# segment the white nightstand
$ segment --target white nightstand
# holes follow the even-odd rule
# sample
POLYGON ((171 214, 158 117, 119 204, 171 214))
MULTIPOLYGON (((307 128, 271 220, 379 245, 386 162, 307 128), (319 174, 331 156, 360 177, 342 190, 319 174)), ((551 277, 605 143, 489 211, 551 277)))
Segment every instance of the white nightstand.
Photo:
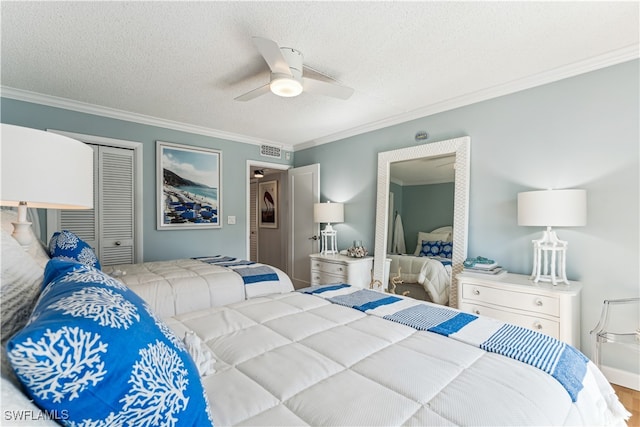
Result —
POLYGON ((338 283, 344 283, 364 288, 368 288, 371 281, 371 272, 373 264, 373 257, 354 258, 343 255, 336 254, 332 255, 316 254, 310 255, 311 263, 311 285, 320 285, 338 283))
POLYGON ((554 286, 550 283, 535 283, 526 275, 508 273, 500 277, 486 277, 479 274, 462 273, 457 276, 458 282, 459 309, 471 313, 495 318, 507 322, 542 332, 566 342, 577 348, 580 346, 580 296, 582 285, 577 282, 572 282, 568 285, 560 284, 554 286))

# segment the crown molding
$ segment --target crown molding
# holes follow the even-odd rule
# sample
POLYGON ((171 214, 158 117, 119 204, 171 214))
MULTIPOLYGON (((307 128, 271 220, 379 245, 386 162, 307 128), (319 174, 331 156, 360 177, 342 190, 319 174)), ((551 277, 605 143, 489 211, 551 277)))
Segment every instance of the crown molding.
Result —
POLYGON ((598 56, 516 80, 461 96, 453 98, 381 120, 360 126, 295 145, 294 150, 298 151, 384 128, 461 107, 528 89, 611 66, 640 58, 640 44, 634 44, 598 56))
POLYGON ((39 104, 89 114, 142 124, 170 129, 243 143, 255 145, 261 145, 265 144, 275 146, 288 151, 293 151, 293 146, 265 139, 251 137, 244 135, 183 123, 130 112, 49 95, 3 86, 0 86, 0 96, 21 101, 39 104))

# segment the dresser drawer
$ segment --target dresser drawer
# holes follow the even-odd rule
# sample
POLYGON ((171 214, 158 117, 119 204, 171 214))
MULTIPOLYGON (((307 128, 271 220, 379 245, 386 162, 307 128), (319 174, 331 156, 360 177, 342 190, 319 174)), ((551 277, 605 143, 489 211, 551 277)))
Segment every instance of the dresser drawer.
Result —
POLYGON ((317 271, 337 275, 341 275, 346 277, 347 269, 344 264, 328 262, 313 260, 311 263, 311 268, 312 272, 317 271))
POLYGON ((503 321, 540 332, 558 339, 560 339, 560 325, 558 321, 551 320, 503 310, 493 307, 484 306, 479 304, 467 303, 462 303, 460 309, 469 313, 490 317, 503 321))
POLYGON ((341 284, 346 282, 345 277, 341 275, 336 275, 325 272, 318 270, 312 270, 311 275, 311 286, 330 284, 341 284))
POLYGON ((560 316, 560 308, 559 299, 550 296, 533 294, 533 293, 518 292, 502 289, 497 289, 492 287, 473 284, 462 283, 462 298, 467 303, 487 303, 500 306, 553 316, 560 316))

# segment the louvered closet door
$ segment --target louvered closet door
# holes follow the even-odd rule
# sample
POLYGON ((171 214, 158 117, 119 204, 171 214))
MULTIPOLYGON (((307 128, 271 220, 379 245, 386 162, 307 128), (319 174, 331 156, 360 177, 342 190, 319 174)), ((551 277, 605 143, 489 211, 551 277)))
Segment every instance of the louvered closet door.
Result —
MULTIPOLYGON (((99 219, 99 193, 96 183, 98 183, 98 168, 94 166, 94 208, 87 210, 60 210, 58 215, 59 221, 57 230, 69 230, 76 234, 93 248, 100 260, 101 257, 99 245, 99 233, 98 229, 99 219)), ((86 144, 94 150, 94 165, 98 165, 99 146, 86 144)))
POLYGON ((133 151, 129 150, 109 147, 100 147, 99 158, 100 216, 99 220, 100 228, 100 260, 103 265, 134 263, 134 162, 133 151))
POLYGON ((134 150, 87 144, 94 149, 94 209, 88 210, 61 210, 59 215, 60 223, 59 229, 66 229, 75 233, 93 247, 100 261, 103 266, 130 263, 134 263, 134 150))

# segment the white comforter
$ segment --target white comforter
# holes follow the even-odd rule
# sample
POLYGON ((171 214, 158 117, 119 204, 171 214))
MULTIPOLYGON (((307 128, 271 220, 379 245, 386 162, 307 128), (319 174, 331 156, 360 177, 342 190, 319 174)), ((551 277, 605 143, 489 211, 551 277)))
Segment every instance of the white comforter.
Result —
POLYGON ((390 270, 390 277, 398 276, 399 274, 404 283, 417 283, 423 286, 433 302, 443 305, 447 305, 449 298, 449 291, 451 283, 451 265, 444 266, 440 261, 422 256, 420 257, 409 255, 388 254, 387 258, 391 259, 390 270))
POLYGON ((435 425, 588 425, 624 424, 620 415, 615 416, 608 407, 616 408, 614 391, 590 362, 589 369, 594 370, 575 404, 558 381, 536 368, 443 336, 415 329, 330 302, 316 296, 293 292, 256 298, 227 306, 179 315, 166 321, 181 338, 188 331, 195 331, 203 340, 215 359, 215 373, 202 378, 211 406, 215 425, 312 425, 316 426, 435 425))
POLYGON ((241 301, 245 299, 272 293, 289 292, 293 290, 292 282, 286 274, 276 267, 271 267, 277 274, 278 280, 269 281, 245 285, 241 276, 230 268, 210 264, 194 259, 181 259, 176 260, 116 265, 105 267, 104 271, 119 279, 146 301, 161 318, 241 301))

